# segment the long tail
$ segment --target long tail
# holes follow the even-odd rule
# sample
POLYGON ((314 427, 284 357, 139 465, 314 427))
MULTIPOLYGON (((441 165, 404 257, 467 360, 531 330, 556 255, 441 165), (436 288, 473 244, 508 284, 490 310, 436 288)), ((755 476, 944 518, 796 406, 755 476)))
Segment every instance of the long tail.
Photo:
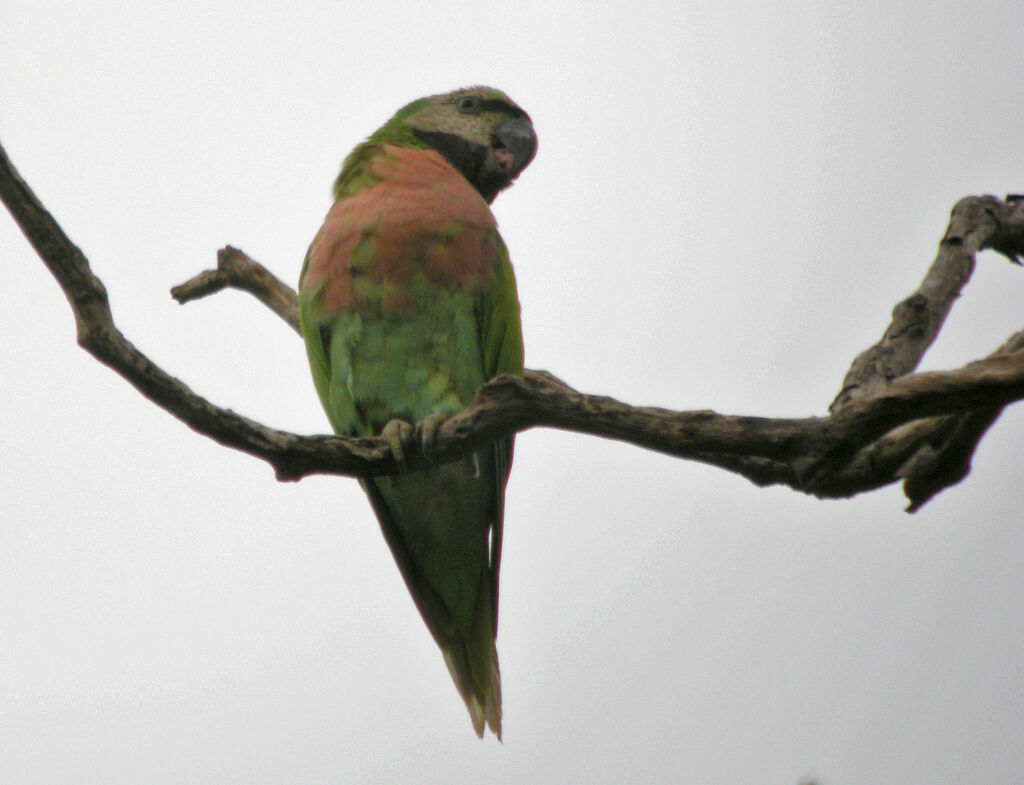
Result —
POLYGON ((485 722, 500 742, 501 738, 501 690, 499 666, 493 630, 493 611, 491 602, 481 600, 478 604, 475 622, 470 637, 465 639, 457 633, 449 644, 442 644, 443 657, 455 684, 467 707, 475 731, 479 737, 483 737, 485 722))
MULTIPOLYGON (((431 634, 441 650, 446 664, 457 688, 467 707, 475 731, 482 739, 485 725, 501 740, 501 699, 500 676, 495 641, 496 610, 495 606, 496 576, 494 567, 488 567, 475 585, 473 605, 467 607, 460 626, 452 615, 451 606, 423 576, 420 566, 413 557, 377 480, 360 480, 377 514, 382 530, 411 594, 431 634)), ((436 469, 391 480, 392 485, 429 478, 436 469)))

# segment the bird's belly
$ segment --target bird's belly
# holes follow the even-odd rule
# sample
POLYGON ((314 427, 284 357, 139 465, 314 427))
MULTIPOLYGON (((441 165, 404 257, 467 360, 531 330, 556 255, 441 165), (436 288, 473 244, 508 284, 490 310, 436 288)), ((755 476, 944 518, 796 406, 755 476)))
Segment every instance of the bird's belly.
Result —
POLYGON ((451 414, 466 406, 484 381, 482 357, 476 321, 470 296, 457 292, 438 293, 428 305, 400 315, 380 316, 362 315, 360 327, 351 342, 347 385, 371 432, 376 433, 392 418, 415 422, 432 413, 451 414))

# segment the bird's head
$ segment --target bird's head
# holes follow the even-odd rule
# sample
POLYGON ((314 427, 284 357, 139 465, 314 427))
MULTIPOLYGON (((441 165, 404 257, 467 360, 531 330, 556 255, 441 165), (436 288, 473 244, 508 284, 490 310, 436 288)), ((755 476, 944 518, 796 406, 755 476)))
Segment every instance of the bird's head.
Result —
POLYGON ((419 99, 404 106, 383 126, 368 139, 368 145, 387 143, 432 149, 438 152, 471 183, 487 202, 491 202, 501 190, 510 185, 532 160, 537 150, 537 139, 529 116, 503 92, 489 87, 475 86, 419 99))

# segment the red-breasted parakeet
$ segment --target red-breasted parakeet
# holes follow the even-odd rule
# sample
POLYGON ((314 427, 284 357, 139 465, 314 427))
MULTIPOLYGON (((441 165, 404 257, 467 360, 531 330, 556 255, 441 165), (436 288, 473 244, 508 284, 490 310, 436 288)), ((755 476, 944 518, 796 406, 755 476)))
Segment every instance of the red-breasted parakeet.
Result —
MULTIPOLYGON (((529 164, 537 149, 530 117, 502 92, 481 86, 418 99, 404 107, 347 156, 334 185, 334 203, 308 251, 298 289, 301 323, 316 389, 336 434, 386 437, 399 459, 414 431, 427 441, 443 418, 465 407, 483 382, 499 374, 522 374, 523 354, 519 308, 512 268, 489 204, 529 164)), ((467 459, 416 472, 361 480, 394 558, 468 708, 475 731, 482 737, 485 722, 500 739, 501 721, 500 679, 495 644, 504 493, 512 458, 512 437, 480 450, 467 459)))

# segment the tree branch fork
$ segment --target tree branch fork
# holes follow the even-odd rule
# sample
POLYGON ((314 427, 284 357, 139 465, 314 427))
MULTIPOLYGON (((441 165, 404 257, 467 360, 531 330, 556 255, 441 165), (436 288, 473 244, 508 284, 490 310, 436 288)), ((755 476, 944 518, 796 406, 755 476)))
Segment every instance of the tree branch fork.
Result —
MULTIPOLYGON (((675 457, 699 461, 736 473, 761 486, 779 484, 824 498, 842 498, 902 481, 912 511, 968 474, 974 448, 1005 406, 1024 397, 1024 329, 988 356, 952 371, 913 373, 922 356, 934 340, 959 293, 972 276, 977 251, 991 248, 1018 264, 1024 252, 1024 199, 967 196, 955 205, 935 259, 917 291, 897 305, 882 340, 855 358, 826 417, 766 418, 628 405, 608 397, 580 393, 546 372, 526 371, 522 377, 501 376, 483 385, 469 406, 442 423, 429 454, 414 449, 403 466, 396 464, 385 441, 377 438, 299 435, 271 428, 213 404, 161 369, 129 341, 114 324, 103 284, 93 273, 86 258, 46 210, 0 147, 0 197, 67 297, 75 317, 80 345, 131 383, 139 392, 199 433, 270 463, 278 479, 289 482, 314 473, 365 476, 412 471, 459 458, 501 436, 535 427, 551 427, 623 441, 675 457)), ((228 246, 217 253, 217 265, 171 290, 181 304, 231 288, 247 291, 298 332, 296 293, 242 251, 228 246)))

